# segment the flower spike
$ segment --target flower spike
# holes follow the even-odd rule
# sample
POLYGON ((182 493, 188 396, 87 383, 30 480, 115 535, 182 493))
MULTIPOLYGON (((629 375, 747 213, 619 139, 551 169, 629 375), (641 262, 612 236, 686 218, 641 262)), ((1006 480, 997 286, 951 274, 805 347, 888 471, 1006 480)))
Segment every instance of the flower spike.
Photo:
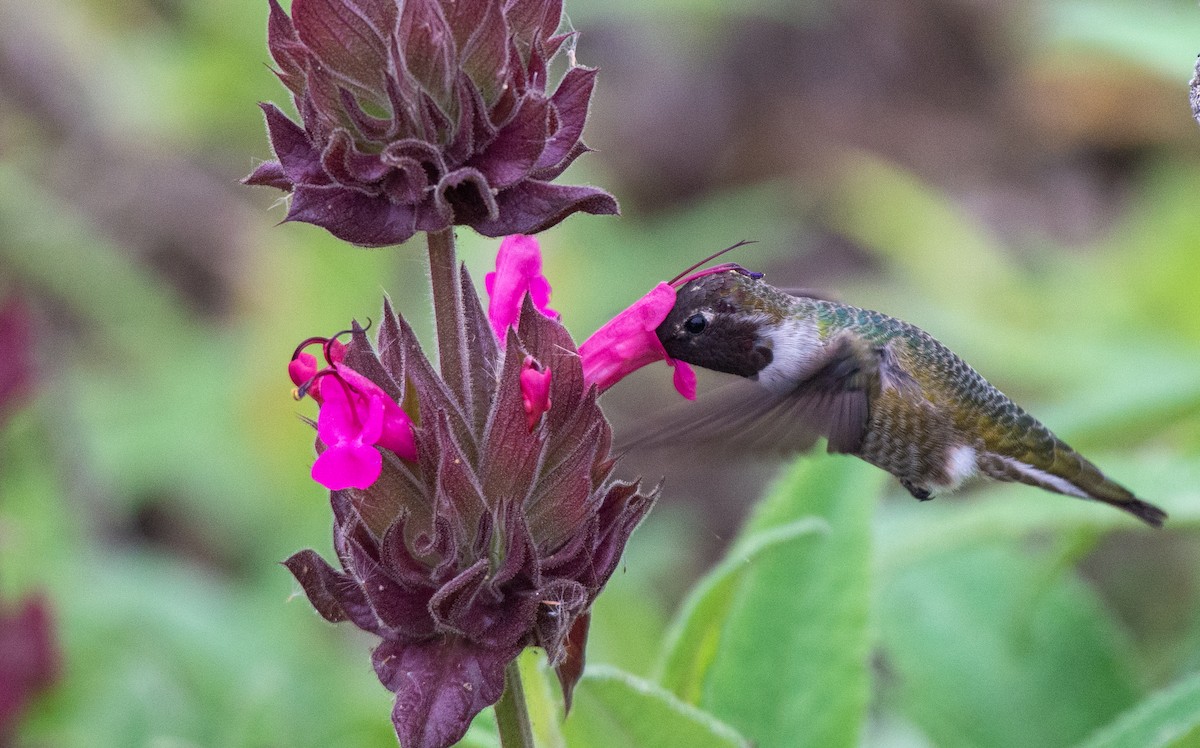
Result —
POLYGON ((626 540, 653 503, 654 493, 640 494, 637 485, 612 480, 611 431, 584 376, 579 353, 563 326, 537 309, 527 292, 502 354, 481 311, 469 342, 480 360, 499 355, 491 375, 470 378, 470 400, 489 405, 483 425, 475 425, 461 394, 442 383, 422 352, 412 329, 386 306, 375 347, 356 329, 341 360, 312 375, 324 399, 317 423, 320 446, 314 477, 331 487, 337 568, 309 549, 285 561, 317 611, 330 622, 347 620, 381 638, 371 657, 379 680, 397 696, 391 718, 404 748, 440 748, 460 740, 473 716, 501 698, 505 667, 527 646, 543 647, 568 699, 582 671, 590 606, 617 567, 626 540), (387 450, 404 457, 388 440, 389 408, 400 407, 382 393, 413 390, 422 426, 410 430, 416 461, 395 460, 387 450))

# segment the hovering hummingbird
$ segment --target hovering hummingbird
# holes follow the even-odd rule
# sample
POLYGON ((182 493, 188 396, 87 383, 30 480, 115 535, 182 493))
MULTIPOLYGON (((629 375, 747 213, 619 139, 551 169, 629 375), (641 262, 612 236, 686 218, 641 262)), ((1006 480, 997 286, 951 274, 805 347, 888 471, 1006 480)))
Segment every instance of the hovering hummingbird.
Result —
POLYGON ((755 387, 734 388, 701 416, 685 416, 689 438, 737 439, 745 449, 796 452, 810 449, 819 437, 826 437, 829 452, 854 455, 893 474, 920 501, 954 489, 973 476, 1026 483, 1061 494, 1103 502, 1125 510, 1153 526, 1161 526, 1167 514, 1111 480, 929 334, 904 321, 880 313, 826 300, 789 294, 762 281, 762 276, 730 263, 696 273, 677 283, 676 305, 655 332, 673 359, 758 381, 755 387))

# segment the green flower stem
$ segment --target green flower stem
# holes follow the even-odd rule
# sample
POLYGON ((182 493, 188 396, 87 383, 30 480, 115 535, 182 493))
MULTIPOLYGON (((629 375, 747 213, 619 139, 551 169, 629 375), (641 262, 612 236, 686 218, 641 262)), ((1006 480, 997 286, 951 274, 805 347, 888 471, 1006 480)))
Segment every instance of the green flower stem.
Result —
POLYGON ((454 232, 452 227, 439 232, 429 232, 427 236, 440 371, 442 376, 454 393, 467 393, 465 317, 463 311, 461 277, 455 250, 454 232))
POLYGON ((493 706, 498 725, 502 748, 535 748, 534 740, 517 659, 513 659, 507 666, 505 672, 505 688, 500 700, 493 706))

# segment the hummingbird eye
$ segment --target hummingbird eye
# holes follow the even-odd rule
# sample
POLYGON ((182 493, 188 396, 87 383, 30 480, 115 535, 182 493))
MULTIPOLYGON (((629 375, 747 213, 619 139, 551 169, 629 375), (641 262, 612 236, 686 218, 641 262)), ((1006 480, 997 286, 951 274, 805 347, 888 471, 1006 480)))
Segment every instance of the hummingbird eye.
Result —
POLYGON ((688 318, 683 325, 684 331, 690 334, 695 335, 703 332, 707 325, 708 319, 702 314, 697 313, 688 318))

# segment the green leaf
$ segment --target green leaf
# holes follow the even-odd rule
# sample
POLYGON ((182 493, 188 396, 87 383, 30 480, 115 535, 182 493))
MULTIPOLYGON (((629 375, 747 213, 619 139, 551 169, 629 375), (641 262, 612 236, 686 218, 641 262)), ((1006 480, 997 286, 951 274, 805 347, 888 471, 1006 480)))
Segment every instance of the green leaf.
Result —
POLYGON ((700 584, 684 608, 669 640, 662 672, 663 683, 681 697, 694 702, 738 728, 759 745, 820 746, 855 745, 859 739, 869 693, 868 580, 869 521, 884 474, 858 461, 827 458, 804 458, 790 470, 752 516, 724 562, 700 584))
POLYGON ((807 540, 815 533, 828 533, 830 529, 827 523, 817 518, 810 517, 770 530, 757 533, 740 546, 738 555, 729 555, 712 571, 699 581, 683 605, 681 613, 666 639, 663 659, 657 670, 658 682, 689 703, 699 703, 706 672, 715 658, 724 624, 746 573, 758 563, 769 563, 773 551, 797 541, 807 540))
POLYGON ((685 703, 658 686, 608 666, 598 665, 589 668, 574 691, 574 705, 563 729, 567 744, 574 748, 612 748, 616 746, 654 746, 658 748, 699 748, 746 747, 751 744, 733 729, 712 716, 691 705, 685 703))
POLYGON ((886 659, 886 692, 936 744, 981 746, 1064 745, 1078 740, 1133 703, 1138 696, 1128 655, 1129 645, 1094 594, 1054 558, 1033 558, 1008 544, 998 543, 931 555, 881 577, 879 613, 886 659))
POLYGON ((1176 684, 1151 696, 1120 717, 1115 722, 1099 731, 1083 744, 1082 748, 1156 748, 1168 746, 1195 745, 1200 736, 1200 673, 1196 673, 1176 684))

